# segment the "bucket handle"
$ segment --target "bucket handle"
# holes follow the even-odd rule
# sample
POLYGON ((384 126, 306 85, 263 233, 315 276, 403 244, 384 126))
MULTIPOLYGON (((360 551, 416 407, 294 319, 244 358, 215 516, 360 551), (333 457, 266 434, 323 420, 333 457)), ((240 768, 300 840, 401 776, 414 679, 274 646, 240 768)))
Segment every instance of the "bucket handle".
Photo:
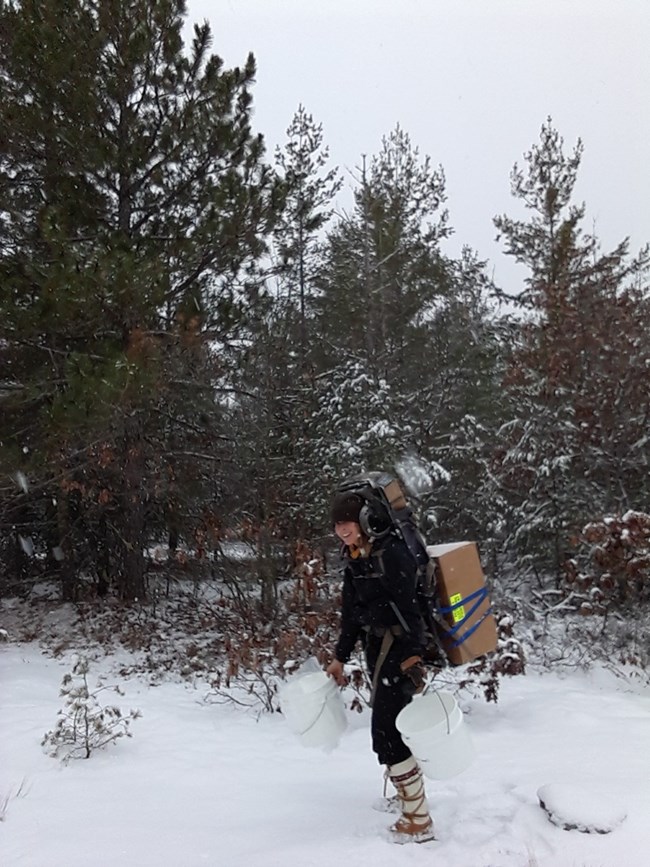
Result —
MULTIPOLYGON (((434 690, 433 693, 439 700, 445 714, 447 725, 447 735, 450 735, 451 731, 450 724, 450 716, 440 695, 440 690, 434 690)), ((426 686, 426 687, 422 694, 424 696, 428 692, 431 682, 426 686)))
POLYGON ((325 709, 327 702, 327 698, 325 698, 317 715, 313 721, 302 731, 297 734, 301 737, 310 731, 316 724, 322 715, 325 709))

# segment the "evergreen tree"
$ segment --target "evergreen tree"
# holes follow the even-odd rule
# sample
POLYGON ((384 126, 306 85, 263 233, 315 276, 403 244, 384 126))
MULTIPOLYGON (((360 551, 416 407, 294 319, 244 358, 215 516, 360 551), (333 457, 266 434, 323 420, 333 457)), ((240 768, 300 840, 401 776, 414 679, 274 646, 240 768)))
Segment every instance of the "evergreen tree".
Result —
POLYGON ((406 454, 416 455, 434 481, 421 505, 436 528, 428 527, 436 538, 452 538, 460 532, 477 536, 478 496, 490 433, 498 417, 495 374, 497 338, 488 317, 487 296, 490 286, 484 267, 468 249, 457 262, 442 254, 441 243, 450 232, 445 209, 444 173, 419 154, 403 131, 397 127, 362 174, 352 214, 342 219, 328 237, 319 304, 319 329, 326 339, 316 349, 321 374, 318 379, 319 409, 313 420, 316 461, 328 485, 354 471, 393 467, 406 454))
POLYGON ((446 542, 468 537, 480 541, 484 549, 498 537, 499 505, 493 494, 489 473, 495 433, 504 419, 505 408, 500 381, 502 348, 499 323, 493 305, 494 288, 486 273, 486 265, 468 248, 463 249, 460 259, 449 262, 450 288, 429 322, 429 357, 435 362, 429 365, 429 381, 420 392, 422 411, 418 437, 421 453, 430 455, 433 462, 445 468, 446 473, 425 500, 438 538, 446 542))
POLYGON ((412 354, 426 318, 446 289, 446 266, 440 251, 440 241, 449 234, 446 211, 441 209, 446 197, 443 169, 433 169, 429 156, 422 159, 406 133, 398 127, 382 143, 381 151, 362 172, 361 181, 354 195, 355 210, 330 233, 321 291, 319 324, 326 341, 329 360, 363 355, 375 376, 390 376, 391 380, 406 385, 413 382, 417 366, 404 350, 407 345, 412 354))
POLYGON ((283 438, 290 445, 285 453, 286 519, 293 541, 300 542, 313 532, 314 501, 313 428, 310 422, 317 407, 317 390, 315 377, 318 373, 316 348, 322 339, 316 314, 319 281, 323 271, 323 244, 326 230, 333 215, 334 203, 342 185, 338 169, 329 167, 329 150, 324 144, 322 126, 300 105, 288 128, 285 146, 276 150, 276 166, 287 187, 286 206, 275 233, 275 250, 281 266, 277 278, 277 293, 269 328, 275 336, 276 355, 283 369, 280 375, 286 424, 283 429, 283 438))
POLYGON ((211 35, 207 24, 195 28, 191 49, 185 53, 181 35, 186 4, 180 0, 106 0, 27 0, 0 4, 3 91, 0 100, 0 195, 3 201, 0 228, 0 307, 3 351, 11 372, 12 394, 6 399, 2 425, 3 463, 38 479, 44 500, 58 503, 54 522, 68 587, 80 570, 80 556, 94 562, 97 533, 102 536, 122 597, 141 597, 145 591, 143 551, 156 521, 163 520, 169 488, 194 466, 203 478, 215 473, 214 435, 221 413, 214 399, 215 344, 230 337, 256 292, 256 266, 282 198, 273 173, 263 162, 263 142, 251 129, 251 87, 256 69, 251 55, 243 67, 226 71, 219 57, 209 54, 211 35))
POLYGON ((422 159, 406 133, 398 127, 382 144, 382 150, 364 168, 354 196, 354 211, 343 217, 328 235, 317 303, 317 327, 322 340, 313 348, 314 365, 318 371, 319 409, 314 418, 314 439, 319 445, 314 462, 337 478, 355 471, 393 465, 396 436, 402 449, 418 451, 416 440, 421 405, 418 395, 429 376, 427 350, 429 318, 448 286, 447 267, 438 244, 448 233, 446 212, 440 209, 445 198, 443 170, 434 169, 428 156, 422 159), (327 431, 337 433, 335 442, 327 442, 327 431))
POLYGON ((312 116, 300 105, 287 130, 287 140, 283 148, 276 148, 276 168, 285 181, 287 194, 284 211, 277 224, 274 234, 276 254, 281 264, 278 276, 278 296, 287 302, 286 314, 297 314, 300 355, 303 372, 306 364, 308 333, 308 320, 313 312, 314 288, 320 265, 320 249, 323 229, 332 215, 333 202, 342 185, 337 168, 326 169, 330 153, 323 143, 322 125, 315 123, 312 116))
POLYGON ((642 431, 649 407, 647 393, 634 372, 647 363, 649 345, 644 324, 649 299, 639 282, 647 268, 647 251, 631 260, 626 240, 608 254, 602 254, 598 240, 580 230, 586 209, 571 202, 582 150, 580 141, 570 156, 565 156, 562 139, 549 120, 542 127, 540 141, 526 155, 526 169, 513 168, 512 192, 532 213, 529 221, 498 217, 494 222, 506 242, 506 252, 530 268, 524 291, 513 302, 527 314, 521 322, 506 374, 511 421, 502 429, 499 476, 502 491, 506 492, 512 513, 512 540, 521 562, 538 572, 549 569, 558 574, 572 535, 589 516, 633 504, 637 497, 647 495, 648 451, 642 431))
POLYGON ((298 564, 294 563, 297 550, 304 553, 305 541, 311 537, 310 503, 313 499, 313 475, 311 432, 308 423, 314 407, 314 372, 310 362, 310 346, 319 339, 314 329, 313 304, 314 284, 320 265, 320 235, 331 215, 333 199, 340 187, 337 170, 327 168, 328 152, 323 143, 322 129, 301 105, 288 128, 286 145, 276 151, 276 168, 286 187, 285 207, 273 233, 274 269, 238 354, 234 382, 238 393, 232 407, 231 425, 239 444, 238 460, 242 483, 238 487, 238 510, 250 516, 250 532, 254 533, 258 554, 258 568, 264 606, 268 611, 274 606, 277 578, 298 564))

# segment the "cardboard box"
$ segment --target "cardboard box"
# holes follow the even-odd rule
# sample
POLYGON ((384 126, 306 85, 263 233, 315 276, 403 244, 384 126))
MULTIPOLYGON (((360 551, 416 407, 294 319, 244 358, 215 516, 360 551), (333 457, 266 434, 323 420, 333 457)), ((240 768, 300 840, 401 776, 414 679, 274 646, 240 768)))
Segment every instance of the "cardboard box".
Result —
POLYGON ((441 618, 445 621, 442 630, 442 643, 450 662, 456 665, 466 663, 497 649, 497 634, 496 623, 490 611, 491 604, 480 562, 477 546, 475 542, 458 542, 456 543, 428 546, 427 550, 436 565, 438 588, 438 605, 442 610, 441 618))

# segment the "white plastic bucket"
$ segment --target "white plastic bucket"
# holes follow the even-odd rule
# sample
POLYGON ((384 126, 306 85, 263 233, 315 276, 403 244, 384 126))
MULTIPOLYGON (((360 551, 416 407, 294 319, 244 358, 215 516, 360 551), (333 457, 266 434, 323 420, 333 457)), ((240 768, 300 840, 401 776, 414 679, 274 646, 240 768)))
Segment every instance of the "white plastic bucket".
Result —
POLYGON ((280 692, 280 703, 282 712, 291 730, 297 735, 304 746, 331 748, 337 745, 340 738, 347 725, 344 707, 339 691, 334 680, 321 671, 294 676, 280 692))
POLYGON ((434 692, 416 697, 397 716, 396 725, 405 743, 418 761, 425 776, 431 779, 440 780, 452 777, 464 771, 472 762, 476 753, 467 727, 463 723, 463 714, 453 695, 446 692, 434 692))

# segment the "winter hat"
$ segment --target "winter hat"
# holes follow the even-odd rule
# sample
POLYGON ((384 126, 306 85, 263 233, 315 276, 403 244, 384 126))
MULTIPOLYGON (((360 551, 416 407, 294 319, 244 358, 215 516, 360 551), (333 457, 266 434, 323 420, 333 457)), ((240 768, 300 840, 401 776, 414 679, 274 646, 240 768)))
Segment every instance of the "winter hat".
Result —
POLYGON ((359 515, 364 503, 363 498, 356 494, 343 492, 336 495, 332 501, 331 510, 331 517, 333 525, 340 522, 352 522, 359 523, 359 515))

